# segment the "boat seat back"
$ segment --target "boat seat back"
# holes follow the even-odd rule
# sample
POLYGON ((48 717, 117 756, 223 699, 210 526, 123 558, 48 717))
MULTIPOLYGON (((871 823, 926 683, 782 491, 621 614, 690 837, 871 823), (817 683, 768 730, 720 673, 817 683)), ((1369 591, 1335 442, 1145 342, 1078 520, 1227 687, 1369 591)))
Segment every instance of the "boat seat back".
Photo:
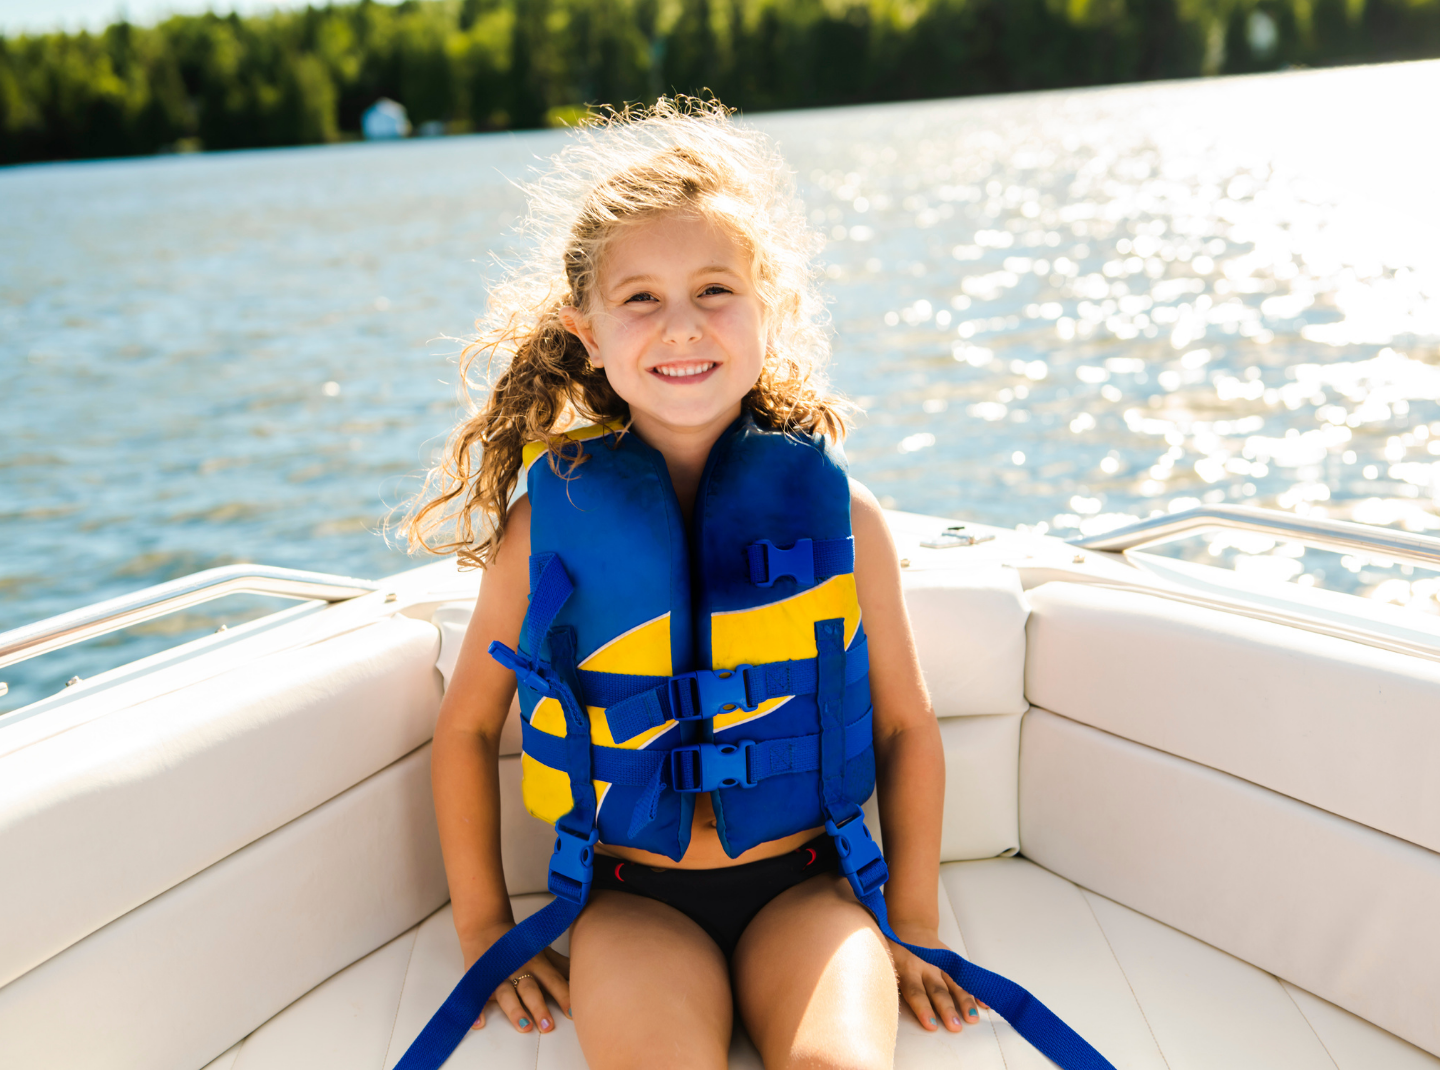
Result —
POLYGON ((1440 898, 1440 662, 1139 592, 1080 583, 1053 582, 1031 589, 1026 691, 1033 705, 1022 732, 1019 793, 1021 853, 1054 872, 1220 948, 1373 1022, 1429 1052, 1440 1054, 1440 917, 1433 908, 1440 898))

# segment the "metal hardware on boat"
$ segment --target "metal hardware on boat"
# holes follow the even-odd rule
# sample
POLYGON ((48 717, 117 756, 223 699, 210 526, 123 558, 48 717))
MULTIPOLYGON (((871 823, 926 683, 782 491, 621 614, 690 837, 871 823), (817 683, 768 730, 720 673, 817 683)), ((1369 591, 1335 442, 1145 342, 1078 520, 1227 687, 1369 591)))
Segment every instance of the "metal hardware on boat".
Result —
POLYGON ((1249 531, 1336 552, 1367 555, 1440 570, 1440 538, 1347 521, 1302 517, 1278 511, 1238 505, 1211 505, 1157 517, 1099 534, 1069 540, 1072 545, 1098 551, 1128 551, 1181 538, 1203 530, 1218 528, 1249 531))
POLYGON ((911 561, 907 558, 902 558, 900 561, 900 566, 903 568, 909 568, 911 561))
POLYGON ((9 688, 7 682, 0 681, 0 698, 9 693, 8 692, 9 688))
POLYGON ((393 603, 397 601, 398 597, 397 593, 393 592, 387 592, 384 598, 384 602, 387 604, 393 603))
POLYGON ((962 524, 949 526, 940 535, 927 539, 922 539, 920 543, 921 547, 936 549, 969 546, 993 540, 995 536, 991 534, 977 534, 969 533, 964 530, 966 526, 962 524))
POLYGON ((78 675, 74 675, 66 681, 65 687, 72 687, 81 683, 83 679, 78 675))
POLYGON ((257 565, 235 565, 207 570, 82 608, 0 634, 0 668, 15 663, 231 594, 246 593, 306 600, 341 602, 374 592, 380 585, 370 581, 335 575, 257 565))
POLYGON ((1072 559, 1072 564, 1082 565, 1085 563, 1086 559, 1083 554, 1075 554, 1072 559))
POLYGON ((223 623, 216 628, 216 634, 224 632, 228 630, 228 625, 223 623))

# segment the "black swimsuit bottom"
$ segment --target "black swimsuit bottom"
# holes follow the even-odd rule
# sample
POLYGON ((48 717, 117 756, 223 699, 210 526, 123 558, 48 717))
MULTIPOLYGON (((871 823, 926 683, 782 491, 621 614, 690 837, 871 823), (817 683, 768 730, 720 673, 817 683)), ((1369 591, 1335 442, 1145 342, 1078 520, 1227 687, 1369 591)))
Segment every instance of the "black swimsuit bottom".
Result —
POLYGON ((730 959, 745 928, 761 909, 779 894, 819 874, 838 871, 838 859, 831 838, 823 833, 795 850, 778 856, 738 865, 711 869, 659 869, 597 854, 595 861, 593 888, 625 892, 659 901, 677 909, 699 925, 730 959))

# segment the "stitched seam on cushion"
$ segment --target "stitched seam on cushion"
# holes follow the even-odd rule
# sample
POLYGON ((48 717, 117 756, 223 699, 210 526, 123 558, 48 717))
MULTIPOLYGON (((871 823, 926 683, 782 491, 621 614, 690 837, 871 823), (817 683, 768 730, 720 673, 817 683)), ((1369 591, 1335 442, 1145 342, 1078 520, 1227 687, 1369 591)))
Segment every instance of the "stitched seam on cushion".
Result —
MULTIPOLYGON (((944 883, 942 878, 940 882, 940 889, 944 891, 946 903, 957 930, 960 934, 962 944, 968 953, 969 949, 958 914, 950 900, 951 894, 950 890, 944 883)), ((987 1009, 985 1012, 991 1028, 992 1036, 996 1043, 1003 1067, 1008 1070, 1008 1062, 1005 1057, 1003 1045, 999 1038, 999 1030, 996 1025, 995 1019, 1000 1017, 997 1012, 987 1009)))
POLYGON ((1115 951, 1103 926, 1100 922, 1087 895, 1077 885, 1077 890, 1080 894, 1105 942, 1111 953, 1112 957, 1125 980, 1137 1007, 1150 1033, 1165 1066, 1170 1067, 1168 1060, 1150 1023, 1131 981, 1119 960, 1118 955, 1115 951))
POLYGON ((1294 998, 1287 985, 1277 977, 1271 975, 1294 1006, 1331 1061, 1334 1066, 1339 1070, 1339 1065, 1333 1054, 1317 1031, 1306 1013, 1294 998))
POLYGON ((415 928, 415 935, 408 954, 405 972, 392 1019, 392 1025, 385 1052, 382 1054, 380 1066, 383 1068, 393 1045, 395 1031, 398 1021, 398 1013, 404 999, 404 995, 410 976, 415 948, 418 944, 419 929, 424 923, 423 919, 415 928))

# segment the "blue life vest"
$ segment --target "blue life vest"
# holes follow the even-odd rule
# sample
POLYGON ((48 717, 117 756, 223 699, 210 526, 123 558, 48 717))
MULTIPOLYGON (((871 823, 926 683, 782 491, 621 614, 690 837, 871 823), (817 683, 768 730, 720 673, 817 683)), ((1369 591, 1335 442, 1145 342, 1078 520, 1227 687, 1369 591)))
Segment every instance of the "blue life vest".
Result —
POLYGON ((523 793, 528 810, 557 827, 547 884, 556 899, 503 936, 474 964, 399 1062, 395 1070, 437 1070, 465 1035, 495 988, 568 928, 589 898, 596 842, 636 847, 680 860, 688 846, 696 792, 710 792, 723 848, 732 858, 759 844, 822 825, 834 840, 842 871, 885 935, 938 967, 1000 1014, 1063 1070, 1114 1070, 1113 1066, 1026 990, 949 952, 904 943, 889 925, 882 890, 889 873, 859 809, 875 787, 867 645, 855 588, 849 485, 842 456, 822 437, 764 429, 746 412, 716 442, 705 464, 688 533, 663 458, 634 434, 604 425, 568 435, 585 460, 558 473, 542 459, 543 444, 526 451, 531 515, 530 603, 516 651, 494 642, 489 652, 516 673, 523 715, 523 793))
MULTIPOLYGON (((537 580, 547 562, 558 561, 575 587, 543 636, 523 634, 515 664, 523 666, 537 658, 561 672, 574 671, 589 724, 600 840, 682 859, 688 845, 696 792, 710 792, 722 845, 731 858, 764 842, 823 825, 830 811, 850 815, 873 792, 874 778, 867 649, 855 588, 848 480, 843 461, 824 438, 763 431, 748 415, 727 432, 708 458, 688 533, 662 456, 632 433, 583 433, 573 437, 584 461, 563 475, 543 459, 529 465, 530 539, 537 580), (821 690, 833 682, 844 749, 822 776, 821 690), (825 666, 835 666, 835 680, 823 679, 825 666), (565 634, 563 656, 553 638, 565 634)), ((521 680, 523 794, 530 813, 553 824, 573 807, 565 753, 566 722, 561 702, 521 680)))

